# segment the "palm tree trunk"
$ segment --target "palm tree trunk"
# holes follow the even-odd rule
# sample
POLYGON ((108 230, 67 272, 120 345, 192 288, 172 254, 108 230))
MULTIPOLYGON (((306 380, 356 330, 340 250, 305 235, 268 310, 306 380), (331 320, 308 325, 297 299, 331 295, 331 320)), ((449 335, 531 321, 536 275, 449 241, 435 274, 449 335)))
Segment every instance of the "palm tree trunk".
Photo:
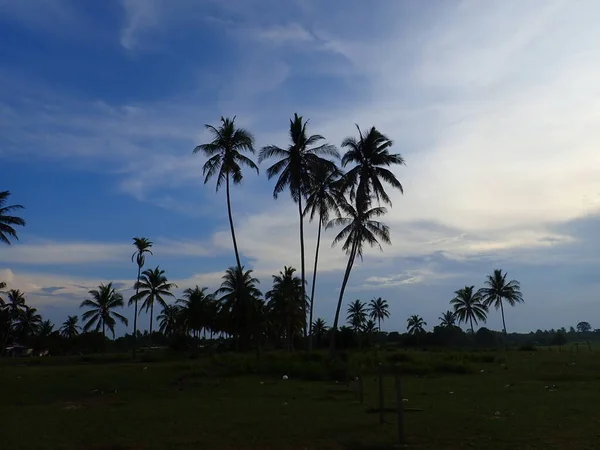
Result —
POLYGON ((508 347, 507 336, 507 331, 505 321, 505 319, 503 307, 503 302, 501 298, 500 300, 501 312, 503 324, 503 328, 505 341, 505 349, 509 348, 508 347))
POLYGON ((150 309, 151 313, 150 315, 149 334, 149 346, 151 346, 152 340, 153 319, 153 309, 154 301, 152 301, 150 305, 150 309))
POLYGON ((242 267, 238 249, 237 243, 233 221, 232 214, 231 202, 230 197, 230 184, 229 173, 227 173, 226 178, 226 197, 228 213, 228 216, 230 227, 235 255, 237 265, 240 272, 242 271, 242 267))
POLYGON ((470 320, 471 330, 472 334, 474 334, 473 321, 472 315, 471 317, 470 315, 470 320))
POLYGON ((330 347, 329 351, 331 357, 335 356, 335 338, 338 324, 339 320, 339 316, 342 304, 344 292, 348 281, 353 264, 355 256, 355 249, 356 245, 353 244, 347 265, 342 284, 339 297, 335 316, 333 325, 331 329, 330 343, 330 347))
POLYGON ((316 248, 314 266, 312 282, 311 289, 310 308, 309 317, 309 351, 311 351, 313 346, 312 328, 313 316, 313 311, 315 288, 316 284, 317 270, 319 251, 321 233, 322 225, 322 217, 320 214, 319 219, 318 234, 316 248))
POLYGON ((134 318, 133 344, 132 354, 132 358, 135 359, 136 355, 137 339, 137 328, 138 306, 138 301, 137 296, 139 292, 139 281, 141 274, 141 267, 142 266, 138 265, 138 269, 136 287, 135 309, 134 318))
POLYGON ((301 258, 301 269, 302 287, 301 291, 303 304, 304 318, 304 325, 303 329, 305 339, 307 336, 307 326, 306 322, 307 318, 306 313, 306 305, 305 298, 306 300, 305 271, 305 262, 303 224, 302 197, 300 192, 298 199, 298 205, 300 220, 300 236, 301 258))

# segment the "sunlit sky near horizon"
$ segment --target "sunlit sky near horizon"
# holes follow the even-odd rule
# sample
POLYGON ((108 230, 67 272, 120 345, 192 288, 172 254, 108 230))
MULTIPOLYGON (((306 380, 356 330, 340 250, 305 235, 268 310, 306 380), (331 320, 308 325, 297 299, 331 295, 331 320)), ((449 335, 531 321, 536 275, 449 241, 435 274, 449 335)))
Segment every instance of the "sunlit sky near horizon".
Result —
MULTIPOLYGON (((374 125, 395 141, 393 149, 406 159, 406 166, 393 168, 406 193, 390 192, 394 206, 383 220, 391 227, 392 246, 370 251, 354 268, 344 302, 381 296, 389 301, 392 315, 382 328, 404 330, 408 315, 420 314, 432 329, 458 287, 482 284, 486 275, 499 267, 521 282, 525 303, 505 312, 509 332, 568 327, 583 319, 600 328, 600 150, 600 43, 597 32, 600 4, 595 0, 415 1, 388 0, 329 2, 314 0, 108 0, 104 2, 0 0, 0 160, 4 169, 0 190, 11 190, 10 203, 23 204, 27 227, 19 231, 20 241, 0 248, 0 279, 26 292, 28 301, 56 324, 77 312, 88 290, 103 282, 114 281, 129 299, 136 269, 131 260, 133 236, 146 236, 156 243, 146 267, 160 266, 181 289, 197 285, 217 288, 224 270, 235 262, 228 227, 224 193, 202 183, 203 156, 191 154, 194 146, 207 140, 204 123, 217 124, 220 116, 237 116, 237 122, 254 133, 258 145, 287 145, 288 119, 296 112, 310 119, 308 131, 324 135, 333 145, 356 133, 355 123, 364 128, 374 125)), ((232 191, 234 216, 243 263, 254 270, 264 293, 283 265, 299 266, 298 220, 294 204, 286 194, 274 201, 263 163, 260 176, 248 171, 243 184, 232 191)), ((330 248, 333 232, 327 231, 323 243, 314 315, 331 323, 347 256, 338 248, 330 248)), ((317 224, 311 223, 306 228, 307 272, 312 266, 317 224)), ((492 310, 487 327, 501 329, 500 314, 492 310)))

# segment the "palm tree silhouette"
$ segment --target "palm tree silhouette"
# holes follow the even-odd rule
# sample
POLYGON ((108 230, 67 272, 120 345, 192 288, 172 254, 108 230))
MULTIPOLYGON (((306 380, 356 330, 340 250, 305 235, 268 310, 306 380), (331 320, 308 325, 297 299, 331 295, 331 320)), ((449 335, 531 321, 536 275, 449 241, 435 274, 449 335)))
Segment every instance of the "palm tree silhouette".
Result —
POLYGON ((183 298, 178 299, 177 303, 181 305, 181 318, 186 331, 191 331, 195 336, 199 336, 203 330, 209 326, 208 313, 208 302, 213 299, 210 295, 206 294, 207 287, 200 288, 197 284, 194 288, 189 288, 183 291, 183 298))
MULTIPOLYGON (((318 230, 311 290, 309 310, 309 335, 312 337, 312 327, 316 281, 321 233, 322 229, 329 221, 331 211, 338 217, 340 213, 339 206, 340 198, 341 194, 339 188, 340 179, 342 172, 333 164, 320 164, 314 170, 311 177, 310 185, 308 190, 304 215, 309 215, 311 222, 318 214, 318 230)), ((312 350, 312 338, 309 341, 309 350, 312 350)))
MULTIPOLYGON (((280 159, 266 170, 269 180, 279 174, 273 193, 275 200, 284 190, 289 189, 293 200, 298 206, 300 221, 300 246, 301 266, 302 296, 304 299, 306 285, 303 216, 302 198, 306 196, 311 185, 311 175, 320 166, 334 164, 321 156, 330 156, 339 158, 339 153, 335 147, 326 143, 314 146, 325 139, 322 135, 314 135, 308 136, 306 129, 309 120, 304 121, 302 117, 295 114, 293 119, 290 119, 290 131, 291 144, 285 149, 273 145, 262 148, 259 154, 259 163, 270 158, 280 159)), ((304 316, 304 334, 307 335, 306 316, 306 310, 304 316)))
MULTIPOLYGON (((151 255, 153 254, 151 250, 153 243, 148 239, 144 237, 134 237, 133 239, 136 250, 132 255, 132 262, 135 260, 138 269, 135 287, 136 291, 134 296, 135 300, 133 300, 135 304, 134 319, 133 342, 132 357, 135 359, 137 343, 137 328, 138 306, 139 280, 140 282, 141 271, 145 263, 145 254, 147 253, 151 255)), ((128 304, 131 305, 131 298, 128 304)))
POLYGON ((317 318, 312 325, 312 332, 313 336, 315 336, 317 342, 317 346, 319 344, 321 339, 327 332, 328 327, 327 326, 325 321, 321 318, 317 318))
POLYGON ((114 329, 116 322, 115 318, 127 326, 129 321, 123 316, 113 309, 123 307, 124 303, 122 294, 114 289, 111 282, 106 285, 102 284, 97 289, 91 290, 87 293, 91 296, 91 299, 85 299, 80 306, 81 308, 85 307, 90 308, 82 314, 82 320, 87 321, 84 325, 84 331, 88 331, 94 327, 96 332, 101 329, 104 337, 106 337, 106 328, 111 331, 114 339, 115 332, 114 329))
POLYGON ((72 339, 78 335, 80 327, 78 325, 78 318, 77 314, 72 316, 68 316, 61 328, 60 332, 62 336, 68 339, 72 339))
POLYGON ((423 333, 425 331, 424 328, 427 324, 424 319, 417 315, 411 315, 407 320, 407 329, 409 334, 416 335, 423 333))
POLYGON ((378 324, 378 330, 381 334, 381 322, 390 316, 389 310, 389 306, 386 300, 385 300, 380 297, 372 299, 369 303, 369 317, 374 320, 377 320, 378 324))
POLYGON ((20 217, 11 215, 12 212, 19 209, 24 209, 23 205, 13 205, 5 206, 6 202, 11 195, 10 191, 0 191, 0 241, 8 245, 11 245, 10 238, 18 240, 18 236, 14 226, 25 226, 26 224, 25 220, 20 217))
POLYGON ((176 333, 180 329, 181 319, 181 308, 177 305, 165 305, 162 310, 162 311, 157 317, 159 324, 159 331, 167 337, 169 337, 176 333))
POLYGON ((484 283, 484 287, 479 290, 479 294, 482 298, 483 303, 488 307, 493 305, 496 309, 500 309, 502 317, 504 334, 506 344, 507 332, 503 304, 505 300, 510 306, 514 306, 518 303, 523 303, 524 301, 520 288, 520 283, 516 280, 506 281, 507 273, 503 274, 501 269, 495 269, 493 273, 489 275, 484 283))
POLYGON ((204 183, 206 184, 213 176, 217 176, 216 190, 218 191, 225 181, 227 206, 229 222, 238 270, 242 269, 233 221, 231 203, 230 186, 231 180, 235 184, 241 184, 243 177, 241 166, 245 165, 259 173, 259 169, 255 163, 242 153, 247 152, 254 154, 254 138, 250 131, 235 126, 235 115, 232 119, 221 117, 221 124, 218 128, 208 124, 204 125, 214 139, 210 143, 198 145, 192 153, 202 152, 208 159, 203 167, 204 183))
MULTIPOLYGON (((12 333, 14 330, 14 325, 18 319, 25 311, 28 308, 26 304, 25 294, 17 289, 12 289, 6 292, 6 301, 2 300, 0 303, 3 312, 5 316, 4 319, 6 323, 6 328, 3 345, 0 350, 0 354, 4 352, 12 333)), ((3 282, 3 288, 7 285, 3 282)))
POLYGON ((32 307, 25 307, 25 309, 20 311, 15 321, 14 325, 15 335, 20 337, 21 339, 25 339, 38 333, 42 326, 42 317, 37 311, 37 309, 32 307))
POLYGON ((439 318, 440 322, 440 326, 445 327, 450 327, 455 326, 456 320, 456 314, 451 311, 445 311, 439 318))
POLYGON ((347 321, 355 332, 355 333, 359 333, 362 329, 367 319, 367 313, 366 304, 357 299, 349 304, 347 312, 347 321))
POLYGON ((377 246, 382 250, 379 240, 387 244, 391 243, 389 232, 389 228, 384 224, 373 219, 382 216, 387 212, 385 208, 381 207, 366 209, 364 205, 355 207, 344 200, 340 205, 340 209, 346 216, 333 219, 327 224, 326 229, 339 226, 343 227, 333 241, 332 246, 335 246, 338 242, 344 241, 342 248, 349 257, 340 292, 333 325, 331 329, 330 350, 332 356, 335 351, 335 333, 338 327, 339 317, 345 290, 356 256, 363 257, 363 247, 364 243, 368 243, 372 247, 377 246))
POLYGON ((157 266, 155 269, 146 269, 141 275, 140 280, 136 285, 137 294, 130 299, 130 303, 139 299, 145 299, 140 309, 140 314, 142 309, 150 310, 149 338, 151 343, 154 315, 153 317, 154 303, 157 302, 163 309, 166 305, 166 300, 162 297, 174 297, 170 290, 178 286, 173 283, 169 283, 164 271, 157 266))
POLYGON ((477 292, 474 293, 474 286, 466 286, 463 288, 455 291, 455 297, 450 302, 454 309, 454 313, 459 322, 459 323, 469 321, 472 333, 474 332, 473 323, 477 325, 479 321, 485 322, 487 318, 487 309, 486 305, 482 303, 482 296, 477 292))

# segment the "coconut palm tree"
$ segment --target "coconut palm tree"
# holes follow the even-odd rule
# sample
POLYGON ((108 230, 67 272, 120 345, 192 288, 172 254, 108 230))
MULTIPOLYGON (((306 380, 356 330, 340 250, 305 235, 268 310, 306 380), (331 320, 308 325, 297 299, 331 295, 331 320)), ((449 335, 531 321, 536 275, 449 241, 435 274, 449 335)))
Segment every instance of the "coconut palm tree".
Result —
POLYGON ((180 329, 181 319, 181 314, 182 308, 177 305, 170 305, 166 304, 163 308, 161 313, 157 317, 159 324, 159 331, 167 337, 169 337, 176 333, 180 329))
POLYGON ((18 236, 14 226, 25 226, 26 224, 25 220, 20 217, 10 215, 13 211, 25 208, 21 205, 13 205, 5 206, 6 203, 11 194, 10 191, 0 191, 0 242, 10 245, 10 238, 18 240, 18 236))
POLYGON ((50 320, 46 320, 42 322, 41 322, 38 331, 37 329, 37 334, 42 337, 47 337, 51 334, 52 334, 54 330, 54 326, 51 322, 50 320))
POLYGON ((60 330, 61 335, 65 338, 69 339, 73 339, 75 337, 79 334, 80 327, 78 325, 78 318, 77 314, 72 316, 68 316, 62 326, 60 330))
POLYGON ((367 313, 366 304, 358 299, 349 304, 347 312, 347 321, 354 331, 355 333, 359 333, 362 329, 367 319, 367 313))
MULTIPOLYGON (((2 300, 0 304, 2 307, 4 326, 5 330, 3 330, 4 338, 3 346, 0 350, 0 354, 4 351, 10 338, 14 331, 14 326, 21 315, 25 312, 28 307, 26 304, 25 294, 17 289, 12 289, 6 292, 6 300, 2 300)), ((4 288, 6 285, 4 282, 4 288)))
POLYGON ((177 303, 181 305, 181 318, 186 332, 191 332, 197 337, 201 334, 202 330, 209 327, 208 306, 208 302, 213 298, 207 293, 208 287, 200 288, 198 285, 193 288, 189 288, 183 291, 183 298, 177 300, 177 303))
POLYGON ((349 191, 350 201, 354 201, 358 205, 370 205, 373 197, 377 199, 378 204, 381 200, 391 206, 392 202, 383 187, 382 181, 386 182, 403 193, 403 187, 396 177, 387 167, 394 165, 404 165, 405 161, 400 154, 390 154, 389 150, 392 146, 392 141, 372 126, 366 134, 356 125, 359 134, 358 139, 354 137, 346 137, 341 146, 348 149, 342 158, 342 167, 352 164, 357 164, 347 172, 343 179, 343 191, 349 191))
POLYGON ((327 332, 328 328, 324 319, 320 318, 317 318, 312 325, 312 332, 313 336, 315 336, 317 344, 317 346, 320 342, 322 338, 327 332))
POLYGON ((214 294, 222 306, 221 311, 226 320, 222 327, 225 332, 234 336, 238 349, 240 344, 245 347, 250 341, 251 337, 255 334, 259 316, 262 309, 262 302, 260 298, 262 294, 256 286, 260 281, 252 276, 252 270, 245 271, 235 267, 229 267, 222 278, 222 282, 220 287, 214 294))
POLYGON ((488 308, 493 305, 496 309, 500 309, 502 317, 504 334, 506 339, 507 334, 503 304, 505 300, 510 306, 514 306, 518 303, 523 303, 524 301, 520 288, 520 283, 516 280, 506 281, 507 273, 503 274, 501 269, 495 269, 493 273, 489 275, 484 283, 484 287, 479 290, 479 294, 482 298, 482 301, 488 308))
POLYGON ((124 307, 124 301, 121 293, 116 291, 111 282, 106 285, 102 284, 96 289, 91 290, 87 293, 91 296, 91 299, 86 299, 81 303, 80 308, 90 308, 82 314, 82 320, 87 321, 84 325, 84 332, 94 328, 97 333, 101 328, 104 337, 106 337, 106 327, 111 332, 114 338, 115 333, 114 329, 116 322, 115 318, 127 326, 128 322, 127 318, 113 310, 124 307))
POLYGON ((342 249, 349 256, 341 287, 333 325, 331 329, 330 350, 332 356, 335 351, 335 333, 338 327, 339 317, 345 290, 353 265, 357 256, 363 259, 363 247, 366 242, 372 247, 378 246, 382 250, 379 240, 390 245, 389 228, 384 224, 373 219, 383 216, 387 212, 385 208, 379 207, 367 209, 365 204, 354 206, 344 200, 339 206, 345 217, 339 217, 332 220, 327 224, 326 229, 339 226, 343 227, 333 241, 332 246, 343 241, 342 249))
POLYGON ((14 334, 22 339, 26 339, 31 336, 38 334, 43 324, 41 315, 38 313, 36 308, 30 307, 25 307, 25 309, 21 310, 17 316, 14 325, 14 334))
POLYGON ((242 166, 246 166, 259 172, 257 165, 242 153, 247 152, 254 154, 254 138, 250 131, 235 126, 235 115, 232 119, 221 117, 221 124, 218 128, 208 124, 204 125, 213 139, 210 143, 198 145, 192 153, 202 152, 208 159, 203 167, 204 183, 206 184, 213 176, 217 176, 216 188, 217 192, 225 182, 227 207, 229 222, 238 270, 243 270, 239 254, 232 215, 230 188, 230 183, 240 184, 243 179, 242 166))
POLYGON ((381 332, 381 322, 390 316, 389 310, 389 306, 386 300, 385 300, 380 297, 379 298, 375 298, 370 301, 368 309, 369 313, 369 317, 374 320, 377 320, 378 324, 378 331, 381 332))
MULTIPOLYGON (((329 221, 331 212, 338 216, 340 215, 339 205, 341 193, 339 188, 342 172, 333 164, 320 164, 313 170, 309 187, 308 187, 306 203, 304 215, 309 215, 311 222, 318 214, 318 229, 315 256, 309 308, 309 335, 312 336, 311 328, 313 319, 314 301, 319 253, 320 242, 322 229, 329 221)), ((309 339, 309 351, 312 347, 312 339, 309 339)))
POLYGON ((407 329, 409 334, 415 335, 423 333, 425 331, 424 328, 427 324, 424 319, 417 315, 411 315, 407 320, 407 329))
POLYGON ((133 237, 133 244, 137 250, 132 255, 132 262, 135 260, 137 267, 137 276, 135 286, 135 295, 129 300, 128 305, 130 306, 133 300, 135 305, 133 329, 133 342, 132 357, 135 358, 137 343, 137 328, 138 306, 139 283, 142 269, 145 263, 145 254, 147 253, 151 255, 153 254, 151 250, 153 243, 148 239, 144 237, 133 237))
POLYGON ((150 315, 149 334, 151 339, 153 328, 153 315, 154 305, 156 301, 163 308, 167 305, 164 297, 174 297, 174 295, 170 290, 178 286, 173 283, 169 283, 164 271, 157 266, 155 269, 146 269, 141 275, 140 280, 136 285, 137 294, 129 302, 144 299, 140 312, 144 308, 146 312, 150 311, 150 315))
MULTIPOLYGON (((308 136, 306 128, 309 120, 304 121, 302 117, 295 114, 293 119, 290 119, 290 134, 291 142, 287 150, 273 145, 262 148, 259 154, 259 163, 267 159, 274 158, 280 159, 266 170, 269 180, 279 174, 273 193, 275 200, 284 190, 289 189, 293 201, 297 203, 300 221, 300 247, 301 265, 302 297, 305 298, 305 288, 306 284, 303 217, 302 199, 306 197, 310 187, 312 174, 319 166, 326 165, 333 166, 332 162, 324 158, 324 156, 339 158, 339 152, 335 147, 327 143, 317 144, 326 139, 320 135, 314 135, 308 136)), ((307 332, 305 311, 304 328, 305 337, 307 332)))
POLYGON ((486 305, 482 303, 482 296, 477 292, 474 293, 474 286, 466 286, 463 288, 455 291, 455 297, 450 302, 454 309, 454 314, 459 323, 469 321, 472 333, 474 331, 473 324, 474 322, 476 326, 479 321, 485 322, 487 318, 487 309, 486 305))
POLYGON ((276 324, 284 324, 283 334, 285 334, 288 352, 293 348, 293 338, 301 334, 305 321, 305 313, 307 305, 307 298, 303 297, 302 280, 294 274, 297 269, 285 266, 283 270, 277 275, 273 275, 273 287, 265 294, 265 298, 268 302, 267 305, 272 321, 276 324))
POLYGON ((371 319, 370 319, 365 322, 365 323, 362 329, 363 333, 364 333, 368 336, 374 333, 378 330, 377 325, 375 321, 371 319))
POLYGON ((445 311, 439 318, 440 322, 440 326, 445 327, 450 327, 455 326, 456 320, 456 316, 454 312, 450 311, 445 311))

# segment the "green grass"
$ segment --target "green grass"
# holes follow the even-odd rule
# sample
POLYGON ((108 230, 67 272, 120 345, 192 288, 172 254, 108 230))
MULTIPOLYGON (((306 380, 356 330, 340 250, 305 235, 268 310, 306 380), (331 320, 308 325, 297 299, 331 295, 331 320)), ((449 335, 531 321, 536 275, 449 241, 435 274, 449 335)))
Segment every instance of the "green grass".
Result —
POLYGON ((9 450, 30 449, 102 449, 106 450, 163 449, 391 449, 396 440, 394 377, 385 376, 386 424, 378 424, 377 378, 373 371, 380 359, 387 367, 396 362, 403 367, 403 391, 408 449, 595 449, 600 441, 600 360, 597 353, 538 350, 534 352, 408 352, 352 353, 348 358, 348 374, 364 373, 364 404, 360 404, 350 386, 324 379, 341 372, 320 356, 265 354, 258 365, 252 355, 219 355, 217 359, 148 361, 131 363, 114 356, 6 360, 0 363, 0 448, 9 450), (282 370, 290 370, 290 380, 281 380, 282 370), (556 385, 556 390, 545 389, 546 385, 556 385))

